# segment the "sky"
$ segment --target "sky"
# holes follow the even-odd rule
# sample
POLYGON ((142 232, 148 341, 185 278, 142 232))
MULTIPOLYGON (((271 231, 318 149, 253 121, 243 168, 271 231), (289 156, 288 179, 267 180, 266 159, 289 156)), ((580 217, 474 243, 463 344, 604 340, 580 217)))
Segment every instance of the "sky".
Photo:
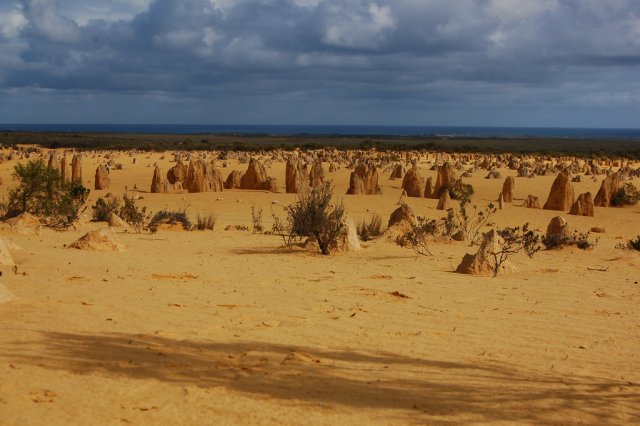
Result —
POLYGON ((0 5, 0 123, 297 124, 417 125, 640 128, 640 0, 1 0, 0 5))

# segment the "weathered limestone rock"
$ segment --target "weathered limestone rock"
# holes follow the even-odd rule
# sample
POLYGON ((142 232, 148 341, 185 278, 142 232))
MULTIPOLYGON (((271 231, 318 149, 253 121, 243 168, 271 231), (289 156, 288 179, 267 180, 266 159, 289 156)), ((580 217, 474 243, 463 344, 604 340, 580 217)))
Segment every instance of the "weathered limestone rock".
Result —
POLYGON ((287 193, 300 193, 309 185, 305 178, 306 172, 303 161, 298 158, 296 154, 293 154, 287 161, 286 166, 285 185, 287 193))
POLYGON ((417 224, 417 219, 413 211, 407 204, 403 203, 397 209, 393 211, 389 219, 387 228, 383 233, 384 236, 390 239, 394 239, 407 233, 417 224))
POLYGON ((449 188, 453 185, 456 180, 456 176, 454 171, 451 165, 447 162, 438 168, 437 178, 433 194, 433 198, 439 198, 444 190, 449 188))
POLYGON ((120 218, 117 214, 113 213, 111 213, 108 219, 108 225, 111 227, 127 227, 128 225, 125 221, 120 218))
MULTIPOLYGON (((465 255, 455 271, 459 273, 475 275, 495 275, 496 263, 494 254, 500 250, 499 245, 500 238, 495 229, 484 234, 483 240, 477 253, 473 255, 469 254, 465 255)), ((513 272, 517 271, 515 267, 510 262, 506 261, 501 264, 498 272, 513 272)))
POLYGON ((546 233, 546 238, 551 239, 555 238, 562 239, 568 238, 570 235, 569 224, 562 216, 557 216, 552 218, 547 228, 546 233))
POLYGON ((55 171, 60 172, 61 167, 55 150, 49 151, 48 168, 55 171))
POLYGON ((313 165, 309 174, 309 186, 314 187, 323 183, 325 178, 325 172, 321 161, 316 161, 313 165))
POLYGON ((225 182, 224 187, 226 189, 240 189, 241 185, 242 172, 234 170, 229 173, 229 174, 225 182))
POLYGON ((169 186, 164 174, 161 171, 160 167, 156 166, 154 170, 154 174, 152 180, 150 191, 152 193, 168 193, 169 186))
POLYGON ((89 232, 74 242, 68 245, 69 248, 74 248, 84 250, 107 251, 124 251, 125 247, 116 237, 115 232, 110 227, 106 227, 93 231, 89 232))
POLYGON ((621 177, 618 173, 614 173, 603 180, 601 186, 594 199, 594 205, 600 207, 611 207, 613 199, 619 190, 623 185, 621 177))
POLYGON ((404 177, 405 171, 403 165, 399 163, 393 167, 392 172, 390 176, 390 179, 399 179, 404 177))
POLYGON ((515 180, 512 176, 508 176, 505 180, 502 190, 502 194, 504 201, 504 202, 511 203, 513 202, 513 192, 515 185, 515 180))
POLYGON ((340 252, 344 252, 357 251, 361 249, 360 241, 357 233, 357 229, 353 221, 349 216, 345 216, 343 223, 342 231, 338 239, 336 244, 335 251, 340 252))
POLYGON ((406 192, 409 197, 416 197, 421 198, 423 195, 424 181, 419 172, 418 168, 414 166, 407 171, 403 179, 402 187, 406 192))
POLYGON ((427 198, 432 198, 433 196, 433 185, 432 181, 433 181, 432 177, 428 177, 426 180, 426 182, 424 192, 424 197, 427 198))
POLYGON ((350 177, 350 185, 347 194, 354 195, 371 195, 380 194, 381 190, 378 184, 378 173, 376 168, 373 164, 360 162, 355 168, 350 177))
POLYGON ((546 203, 543 208, 549 210, 567 211, 573 204, 575 200, 575 196, 569 173, 565 171, 559 173, 552 186, 546 203))
POLYGON ((541 207, 539 202, 538 197, 532 195, 528 195, 527 199, 525 201, 522 206, 522 207, 529 208, 540 209, 541 207))
POLYGON ((270 190, 271 184, 270 179, 262 163, 255 158, 251 158, 247 170, 241 178, 240 187, 241 189, 256 190, 270 190))
POLYGON ((68 182, 72 181, 72 166, 69 158, 65 155, 64 154, 60 162, 60 173, 63 180, 63 181, 68 182))
POLYGON ((216 168, 214 164, 205 162, 203 159, 197 159, 190 162, 187 174, 187 178, 183 187, 191 193, 206 192, 219 192, 223 191, 224 186, 221 174, 216 168))
POLYGON ((175 165, 168 170, 167 175, 167 180, 171 185, 175 185, 177 183, 182 183, 187 180, 188 172, 188 166, 183 163, 182 161, 178 160, 175 165))
POLYGON ((437 205, 437 210, 446 210, 450 208, 451 206, 451 198, 448 190, 444 190, 446 191, 443 191, 439 199, 439 201, 437 205))
POLYGON ((595 211, 593 199, 591 193, 587 192, 579 195, 576 201, 572 206, 568 214, 583 216, 588 216, 592 217, 595 216, 595 211))
POLYGON ((106 169, 104 165, 99 165, 96 169, 94 187, 96 190, 100 190, 109 189, 110 185, 110 179, 109 174, 106 169))
POLYGON ((73 157, 72 162, 72 181, 76 182, 74 181, 82 182, 82 156, 80 153, 76 153, 73 157))

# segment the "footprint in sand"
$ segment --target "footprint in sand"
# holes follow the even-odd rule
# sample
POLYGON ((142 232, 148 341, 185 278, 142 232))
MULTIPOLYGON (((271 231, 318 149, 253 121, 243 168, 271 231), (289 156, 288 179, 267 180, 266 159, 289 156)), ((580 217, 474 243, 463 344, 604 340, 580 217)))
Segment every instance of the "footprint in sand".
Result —
POLYGON ((322 360, 310 354, 302 352, 295 352, 295 351, 288 354, 281 363, 282 365, 289 364, 320 364, 322 360))
POLYGON ((45 389, 41 390, 37 390, 29 392, 29 396, 32 401, 36 403, 50 403, 55 402, 55 399, 59 396, 55 392, 48 390, 45 389))

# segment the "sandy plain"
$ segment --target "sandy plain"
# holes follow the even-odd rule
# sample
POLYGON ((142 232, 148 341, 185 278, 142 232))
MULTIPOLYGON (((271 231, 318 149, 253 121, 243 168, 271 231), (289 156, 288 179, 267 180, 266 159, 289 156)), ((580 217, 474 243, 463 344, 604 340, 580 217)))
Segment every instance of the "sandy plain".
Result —
MULTIPOLYGON (((464 253, 477 251, 464 242, 433 243, 433 257, 421 257, 384 239, 364 244, 361 251, 326 255, 285 248, 277 236, 223 230, 228 225, 250 225, 250 205, 262 206, 266 228, 270 227, 272 210, 280 215, 295 198, 293 194, 230 190, 219 193, 177 194, 147 194, 156 161, 165 172, 172 165, 169 154, 139 154, 135 165, 127 152, 114 155, 126 168, 111 171, 111 189, 91 192, 89 205, 108 192, 119 194, 136 184, 149 210, 186 208, 192 218, 200 211, 217 214, 215 231, 181 232, 162 230, 155 234, 116 231, 127 251, 106 253, 64 248, 84 233, 107 225, 88 221, 91 211, 75 230, 60 232, 44 228, 39 235, 18 235, 3 230, 0 235, 20 248, 10 250, 18 269, 3 267, 2 282, 17 298, 0 306, 0 423, 5 425, 112 424, 626 424, 640 423, 640 254, 616 249, 615 245, 640 234, 640 206, 596 209, 596 217, 577 217, 562 213, 573 228, 586 233, 593 225, 607 228, 591 252, 570 248, 540 252, 531 260, 521 253, 512 258, 520 272, 493 278, 453 273, 464 253)), ((556 212, 518 207, 529 193, 545 201, 555 176, 516 179, 515 200, 494 216, 495 225, 514 226, 529 222, 542 233, 556 212)), ((356 222, 377 212, 386 221, 401 196, 401 181, 380 172, 381 196, 342 196, 348 212, 356 222)), ((502 168, 502 180, 486 180, 484 170, 465 180, 475 187, 473 202, 481 206, 496 198, 505 177, 517 172, 502 168)), ((417 215, 438 219, 437 200, 409 198, 408 203, 417 215)), ((0 196, 7 196, 15 160, 0 164, 0 196)), ((341 195, 347 191, 350 171, 344 168, 328 175, 341 195)), ((93 189, 93 171, 102 158, 88 155, 83 164, 85 185, 93 189)), ((573 184, 577 193, 598 191, 602 177, 573 184)), ((284 163, 276 162, 266 171, 284 185, 284 163)), ((233 169, 245 172, 246 165, 231 160, 229 168, 221 169, 224 178, 233 169)), ((424 178, 437 174, 420 165, 424 178)))

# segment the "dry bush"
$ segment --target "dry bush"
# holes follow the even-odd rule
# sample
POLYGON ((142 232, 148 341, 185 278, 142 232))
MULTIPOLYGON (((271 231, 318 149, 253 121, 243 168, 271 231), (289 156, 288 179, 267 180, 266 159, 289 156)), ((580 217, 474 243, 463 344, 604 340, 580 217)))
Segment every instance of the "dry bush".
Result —
POLYGON ((494 267, 494 277, 498 274, 501 266, 508 258, 517 253, 524 250, 528 257, 532 258, 535 253, 541 250, 540 240, 540 236, 533 231, 529 229, 529 224, 516 227, 507 227, 496 231, 501 238, 498 243, 500 249, 493 252, 495 262, 494 267))
POLYGON ((610 203, 614 206, 636 205, 640 199, 640 191, 630 182, 626 182, 623 187, 619 189, 612 199, 610 203))
POLYGON ((444 227, 446 236, 451 236, 458 230, 462 230, 467 240, 471 245, 480 243, 483 235, 482 228, 488 224, 492 215, 496 213, 497 209, 493 203, 489 203, 484 209, 479 209, 475 204, 468 210, 469 200, 464 197, 460 202, 458 210, 449 209, 447 217, 443 220, 445 221, 444 227))
POLYGON ((211 213, 202 214, 198 213, 196 218, 196 222, 195 229, 200 230, 213 230, 215 226, 217 219, 215 215, 211 213))
POLYGON ((435 220, 422 217, 417 217, 417 224, 412 227, 412 229, 403 235, 396 238, 395 243, 401 247, 411 249, 418 254, 426 256, 431 256, 429 245, 433 238, 442 234, 442 221, 435 220))
POLYGON ((357 233, 362 241, 368 241, 373 240, 381 236, 383 231, 382 226, 382 219, 378 214, 373 214, 368 223, 364 218, 357 226, 357 233))
POLYGON ((118 209, 120 208, 121 204, 119 197, 113 197, 109 198, 98 198, 94 206, 92 206, 93 212, 93 221, 108 221, 110 217, 113 213, 117 214, 118 209))
POLYGON ((560 248, 566 246, 574 245, 580 249, 585 250, 593 249, 599 243, 599 237, 592 241, 590 238, 590 233, 580 233, 576 229, 571 235, 552 234, 547 236, 543 236, 541 240, 546 249, 560 248))
POLYGON ((616 248, 621 249, 625 249, 635 251, 640 251, 640 235, 639 235, 634 239, 632 239, 628 240, 626 244, 620 244, 616 245, 616 248))
POLYGON ((262 223, 262 216, 263 212, 262 208, 256 208, 255 204, 251 206, 252 231, 254 233, 262 233, 264 230, 262 223))
POLYGON ((345 216, 345 211, 342 202, 332 204, 333 193, 334 189, 329 181, 323 183, 300 193, 296 202, 286 208, 291 226, 292 235, 303 237, 311 237, 315 238, 323 255, 328 255, 335 246, 342 230, 345 216))
POLYGON ((149 218, 150 214, 147 214, 147 210, 146 206, 141 207, 137 205, 133 197, 129 197, 126 193, 123 197, 123 205, 118 212, 118 216, 130 225, 139 234, 145 227, 145 223, 149 218))

